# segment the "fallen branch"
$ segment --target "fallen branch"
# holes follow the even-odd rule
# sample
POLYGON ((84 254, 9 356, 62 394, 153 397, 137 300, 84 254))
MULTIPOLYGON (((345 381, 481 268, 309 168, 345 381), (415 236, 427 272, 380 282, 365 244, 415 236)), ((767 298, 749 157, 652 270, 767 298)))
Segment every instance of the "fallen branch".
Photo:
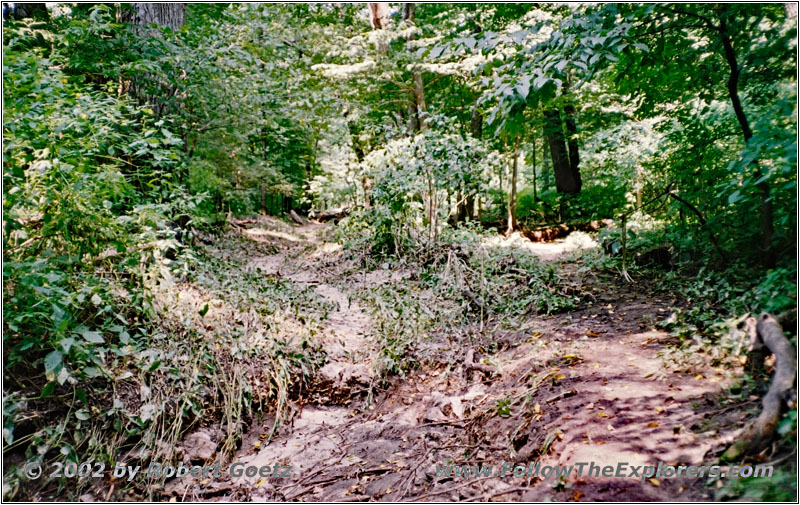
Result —
POLYGON ((760 452, 769 446, 776 431, 783 409, 790 397, 791 392, 794 385, 797 365, 795 348, 784 335, 782 327, 774 317, 765 313, 758 318, 756 328, 756 339, 750 344, 755 351, 764 346, 776 356, 775 371, 771 385, 762 402, 763 409, 760 415, 746 427, 742 436, 721 456, 725 460, 735 460, 744 456, 760 452))
POLYGON ((439 495, 449 493, 476 483, 492 478, 496 478, 496 476, 487 476, 475 479, 453 486, 437 491, 427 493, 420 496, 412 497, 416 501, 423 501, 428 498, 439 495))
POLYGON ((245 229, 244 224, 254 224, 258 221, 251 219, 237 220, 231 216, 233 215, 229 212, 226 218, 226 220, 232 228, 236 230, 241 232, 245 229))
POLYGON ((476 370, 487 373, 496 373, 497 371, 496 367, 478 362, 474 362, 474 355, 475 353, 474 349, 469 349, 467 352, 464 363, 465 367, 469 370, 476 370))
POLYGON ((483 313, 487 313, 488 311, 483 302, 479 297, 467 289, 462 289, 462 295, 467 298, 483 313))
POLYGON ((305 222, 294 210, 290 210, 289 215, 292 221, 299 225, 305 225, 305 222))
POLYGON ((573 396, 577 394, 577 390, 564 390, 558 394, 553 396, 545 401, 545 403, 551 403, 555 401, 559 400, 573 396))
POLYGON ((681 203, 691 210, 698 218, 702 227, 707 229, 713 245, 722 259, 727 263, 727 256, 719 244, 714 232, 707 226, 707 222, 698 209, 689 202, 671 191, 670 190, 669 196, 681 203))
POLYGON ((320 222, 325 222, 331 220, 338 220, 348 215, 351 211, 351 206, 345 206, 338 209, 333 209, 320 212, 313 212, 313 218, 320 222))

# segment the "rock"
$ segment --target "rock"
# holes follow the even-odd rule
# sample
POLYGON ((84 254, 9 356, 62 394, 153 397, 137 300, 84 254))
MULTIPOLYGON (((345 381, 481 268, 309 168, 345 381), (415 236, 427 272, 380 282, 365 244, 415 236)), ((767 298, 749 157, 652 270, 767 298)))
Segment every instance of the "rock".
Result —
POLYGON ((319 389, 325 391, 330 391, 331 396, 335 398, 341 398, 348 397, 352 394, 354 390, 358 390, 360 385, 363 388, 368 387, 372 380, 372 373, 369 367, 363 364, 355 364, 332 361, 321 368, 319 372, 319 378, 320 380, 319 389))
POLYGON ((322 382, 327 384, 328 383, 335 384, 338 382, 342 372, 342 364, 335 362, 330 362, 325 365, 319 370, 319 376, 322 382))
POLYGON ((341 377, 341 382, 349 386, 356 385, 369 385, 372 379, 372 375, 368 367, 362 364, 346 365, 341 377))
POLYGON ((90 493, 87 493, 80 495, 79 500, 82 502, 95 502, 96 500, 94 496, 90 493))
POLYGON ((217 445, 215 433, 207 429, 201 429, 191 434, 183 442, 184 458, 192 462, 197 461, 206 461, 213 457, 216 451, 217 445))
POLYGON ((424 421, 435 422, 446 421, 447 417, 443 413, 439 407, 432 407, 425 413, 424 421))

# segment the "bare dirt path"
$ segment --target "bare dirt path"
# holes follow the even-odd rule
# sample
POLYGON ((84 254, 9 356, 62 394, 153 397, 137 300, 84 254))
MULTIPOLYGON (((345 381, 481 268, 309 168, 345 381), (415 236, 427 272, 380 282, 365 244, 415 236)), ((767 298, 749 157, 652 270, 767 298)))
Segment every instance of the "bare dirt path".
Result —
MULTIPOLYGON (((627 285, 608 280, 592 283, 592 300, 571 313, 532 318, 518 331, 495 336, 500 349, 491 357, 499 372, 492 374, 465 370, 463 360, 424 367, 380 386, 373 373, 377 353, 371 318, 347 286, 336 282, 338 246, 319 239, 320 225, 292 226, 270 219, 242 232, 253 240, 278 244, 275 254, 251 256, 247 267, 313 287, 317 293, 335 304, 320 336, 330 359, 320 375, 324 394, 312 394, 310 404, 301 405, 292 421, 269 444, 263 440, 272 423, 268 418, 252 426, 234 460, 255 466, 278 465, 292 466, 290 478, 241 477, 217 486, 214 495, 205 494, 200 485, 186 483, 173 493, 194 499, 317 501, 508 501, 708 500, 712 492, 701 478, 656 479, 587 477, 547 478, 496 474, 504 464, 572 465, 583 462, 599 465, 707 465, 732 439, 744 413, 741 409, 718 409, 716 397, 733 378, 723 370, 711 368, 676 374, 659 355, 669 342, 669 335, 656 327, 669 313, 674 301, 651 293, 644 284, 627 285), (463 464, 492 466, 491 476, 463 476, 446 470, 450 464, 463 464), (707 417, 729 410, 723 421, 710 426, 707 417)), ((564 256, 558 244, 537 244, 549 262, 564 256)), ((371 276, 369 282, 389 282, 393 278, 371 276)))

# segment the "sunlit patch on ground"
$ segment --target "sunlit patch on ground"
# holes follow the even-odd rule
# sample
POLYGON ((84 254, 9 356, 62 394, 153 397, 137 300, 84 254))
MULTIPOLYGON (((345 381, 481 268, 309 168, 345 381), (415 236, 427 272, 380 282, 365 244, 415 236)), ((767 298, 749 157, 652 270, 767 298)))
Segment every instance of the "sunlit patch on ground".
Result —
POLYGON ((597 248, 600 245, 585 233, 581 232, 574 232, 565 239, 548 242, 533 242, 523 236, 518 232, 514 232, 511 236, 507 238, 501 235, 494 235, 483 239, 482 244, 487 247, 518 248, 529 252, 537 256, 544 261, 557 261, 563 259, 567 254, 577 250, 585 250, 597 248))

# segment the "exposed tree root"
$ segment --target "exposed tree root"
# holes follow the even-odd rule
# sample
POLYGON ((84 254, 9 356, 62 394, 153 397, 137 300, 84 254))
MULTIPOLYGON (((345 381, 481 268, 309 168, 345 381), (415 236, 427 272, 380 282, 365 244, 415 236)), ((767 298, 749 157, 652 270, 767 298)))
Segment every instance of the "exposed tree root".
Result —
POLYGON ((464 363, 468 371, 469 370, 476 370, 487 373, 496 373, 497 371, 496 367, 474 361, 474 356, 475 352, 474 349, 468 349, 464 363))
MULTIPOLYGON (((770 443, 776 431, 783 409, 787 401, 793 401, 790 396, 795 383, 795 377, 797 365, 795 348, 784 335, 782 327, 774 317, 765 313, 757 319, 755 337, 751 336, 751 348, 757 352, 764 346, 776 356, 775 371, 771 386, 763 400, 763 409, 760 415, 746 427, 743 436, 722 455, 724 460, 733 460, 763 451, 770 443)), ((752 320, 747 327, 752 328, 752 320)), ((756 363, 757 367, 763 363, 756 363)))

